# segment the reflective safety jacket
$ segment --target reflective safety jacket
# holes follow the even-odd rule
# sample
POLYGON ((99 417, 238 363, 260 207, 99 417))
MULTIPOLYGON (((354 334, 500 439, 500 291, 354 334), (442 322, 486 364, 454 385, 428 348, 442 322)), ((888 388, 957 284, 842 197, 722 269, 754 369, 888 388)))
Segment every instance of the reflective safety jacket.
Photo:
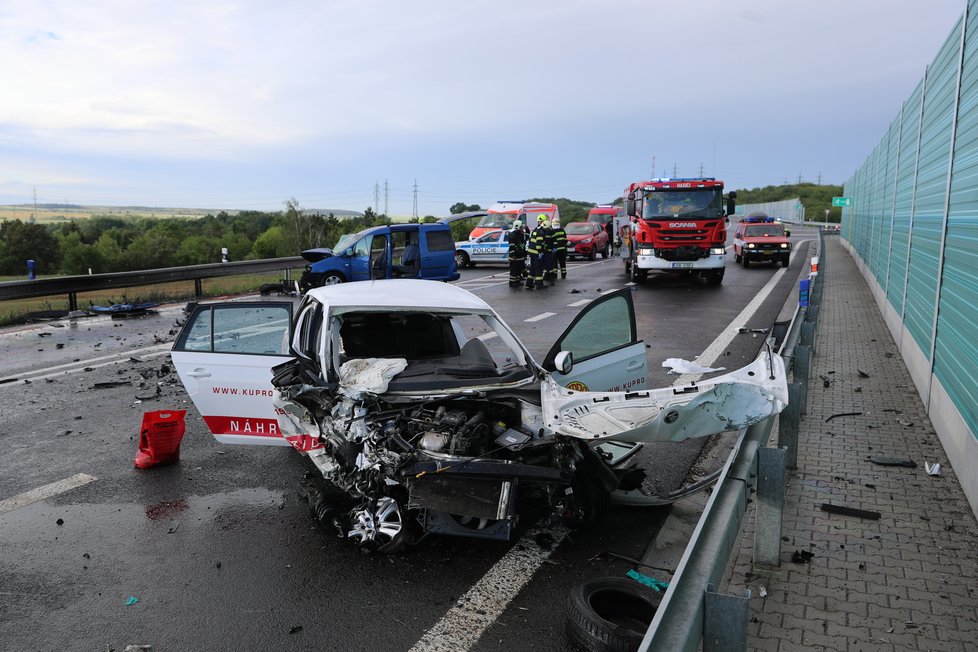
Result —
POLYGON ((508 260, 524 260, 526 256, 526 234, 520 229, 510 231, 507 235, 507 240, 509 244, 508 255, 508 260))
POLYGON ((562 226, 552 230, 555 250, 559 252, 567 250, 568 239, 564 229, 562 226))
POLYGON ((532 255, 535 255, 550 251, 547 240, 549 229, 538 225, 531 233, 527 245, 527 252, 532 255))

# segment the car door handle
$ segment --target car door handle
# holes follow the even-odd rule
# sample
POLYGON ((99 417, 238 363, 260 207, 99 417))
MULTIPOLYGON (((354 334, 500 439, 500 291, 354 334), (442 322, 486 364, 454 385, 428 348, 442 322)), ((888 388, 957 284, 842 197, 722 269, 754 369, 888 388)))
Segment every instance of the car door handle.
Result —
POLYGON ((204 369, 196 369, 187 373, 187 375, 194 378, 203 378, 210 377, 211 373, 204 369))
POLYGON ((642 362, 638 361, 631 361, 626 367, 626 371, 632 371, 643 368, 645 366, 642 362))

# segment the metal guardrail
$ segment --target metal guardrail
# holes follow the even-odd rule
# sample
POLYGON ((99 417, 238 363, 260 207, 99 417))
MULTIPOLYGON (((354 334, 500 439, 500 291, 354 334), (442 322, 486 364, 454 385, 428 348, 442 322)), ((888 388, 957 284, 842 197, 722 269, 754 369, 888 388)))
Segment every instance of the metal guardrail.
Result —
MULTIPOLYGON (((714 652, 746 650, 750 591, 741 596, 723 595, 716 592, 736 544, 751 498, 756 489, 757 516, 755 520, 755 564, 778 565, 780 556, 780 533, 784 501, 786 468, 796 468, 798 423, 807 393, 808 361, 814 342, 814 325, 821 299, 821 285, 813 275, 808 308, 797 308, 779 352, 796 382, 789 383, 789 404, 779 418, 779 448, 765 448, 776 417, 771 417, 742 432, 707 503, 662 600, 639 648, 639 652, 658 651, 714 652)), ((822 235, 820 231, 817 256, 824 271, 822 235)))
POLYGON ((158 284, 176 281, 194 280, 196 296, 202 295, 201 279, 228 276, 284 271, 287 275, 293 269, 303 267, 307 262, 300 256, 282 258, 207 264, 178 267, 87 275, 70 276, 0 283, 0 301, 41 297, 67 294, 69 299, 69 310, 77 310, 77 294, 81 292, 158 284))

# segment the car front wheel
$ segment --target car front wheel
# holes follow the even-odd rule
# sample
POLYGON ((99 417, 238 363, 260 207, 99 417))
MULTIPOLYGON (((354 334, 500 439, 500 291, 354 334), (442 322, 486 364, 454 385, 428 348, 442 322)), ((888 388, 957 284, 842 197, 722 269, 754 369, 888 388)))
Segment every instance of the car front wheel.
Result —
POLYGON ((458 269, 463 269, 469 266, 469 260, 468 255, 464 252, 460 251, 456 251, 455 256, 456 265, 458 269))
POLYGON ((329 272, 322 277, 321 286, 328 286, 337 285, 343 283, 344 279, 342 275, 337 272, 329 272))

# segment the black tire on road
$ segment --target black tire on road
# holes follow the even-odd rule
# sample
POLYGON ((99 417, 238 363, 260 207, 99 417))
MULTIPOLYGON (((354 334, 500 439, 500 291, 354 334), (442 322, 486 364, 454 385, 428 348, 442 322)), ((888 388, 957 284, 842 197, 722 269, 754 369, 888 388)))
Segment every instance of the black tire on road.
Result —
POLYGON ((458 269, 463 269, 469 266, 469 260, 468 255, 464 252, 460 251, 456 251, 455 256, 456 261, 456 265, 458 269))
POLYGON ((608 259, 610 256, 610 243, 606 242, 605 246, 601 253, 603 259, 608 259))
POLYGON ((578 649, 594 652, 632 652, 638 649, 661 601, 661 596, 634 580, 622 577, 595 578, 574 587, 569 596, 565 631, 570 642, 578 649))
POLYGON ((713 270, 706 273, 706 280, 708 284, 713 286, 717 286, 721 285, 724 275, 724 269, 717 270, 713 270))
POLYGON ((744 268, 749 268, 750 264, 749 260, 746 254, 745 253, 742 257, 742 263, 744 268))
POLYGON ((790 262, 790 255, 785 255, 781 257, 781 263, 782 267, 788 267, 790 262))
POLYGON ((345 281, 343 275, 338 272, 328 272, 323 275, 320 281, 320 287, 340 284, 345 281))

